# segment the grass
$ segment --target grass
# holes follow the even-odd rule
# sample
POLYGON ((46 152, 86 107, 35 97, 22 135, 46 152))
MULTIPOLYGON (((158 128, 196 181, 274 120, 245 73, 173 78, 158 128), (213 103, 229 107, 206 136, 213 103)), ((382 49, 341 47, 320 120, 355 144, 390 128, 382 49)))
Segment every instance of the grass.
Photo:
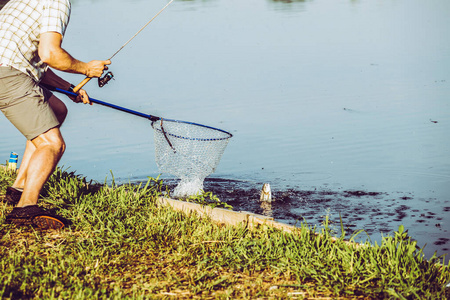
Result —
MULTIPOLYGON (((334 241, 327 222, 320 229, 303 223, 295 235, 264 227, 257 230, 250 230, 244 226, 239 227, 221 226, 193 215, 187 215, 156 205, 156 199, 166 189, 160 180, 150 178, 145 185, 108 186, 91 182, 76 174, 58 169, 52 176, 42 192, 41 204, 53 208, 61 215, 72 221, 72 225, 62 231, 39 231, 30 227, 19 227, 3 224, 4 217, 12 208, 0 203, 0 296, 4 299, 84 299, 88 298, 109 299, 173 299, 178 298, 225 299, 278 299, 283 298, 306 299, 450 299, 450 291, 446 286, 450 280, 449 264, 436 256, 426 261, 422 252, 401 226, 393 236, 384 237, 381 244, 355 246, 340 239, 334 241)), ((13 182, 14 174, 0 168, 0 195, 4 195, 6 188, 13 182)))

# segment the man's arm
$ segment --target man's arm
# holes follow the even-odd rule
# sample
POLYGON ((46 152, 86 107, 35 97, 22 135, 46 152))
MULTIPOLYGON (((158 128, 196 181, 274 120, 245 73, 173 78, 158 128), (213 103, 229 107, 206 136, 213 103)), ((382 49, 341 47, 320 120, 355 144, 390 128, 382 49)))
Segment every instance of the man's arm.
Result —
MULTIPOLYGON (((69 90, 72 86, 70 83, 60 77, 56 74, 50 69, 47 69, 44 76, 41 81, 40 83, 46 85, 53 87, 59 88, 65 90, 69 90)), ((86 104, 92 104, 85 90, 81 89, 77 92, 77 96, 69 96, 73 101, 78 103, 82 102, 86 104)))
POLYGON ((108 69, 106 65, 112 63, 108 60, 104 61, 94 60, 87 63, 78 60, 74 58, 67 52, 61 48, 62 38, 61 34, 54 32, 41 33, 38 51, 39 56, 44 63, 53 68, 61 71, 73 73, 83 74, 89 77, 99 77, 102 75, 103 71, 108 69))
POLYGON ((42 85, 43 84, 62 89, 67 90, 71 87, 71 84, 56 74, 49 68, 48 68, 44 76, 41 81, 42 85))

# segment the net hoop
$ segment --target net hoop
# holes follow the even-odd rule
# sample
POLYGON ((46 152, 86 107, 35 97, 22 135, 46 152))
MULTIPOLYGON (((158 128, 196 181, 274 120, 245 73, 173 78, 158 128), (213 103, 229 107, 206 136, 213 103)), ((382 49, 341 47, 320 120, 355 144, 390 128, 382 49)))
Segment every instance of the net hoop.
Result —
POLYGON ((171 136, 176 138, 183 139, 201 141, 213 141, 217 140, 217 141, 230 139, 233 135, 231 133, 221 129, 201 124, 197 123, 178 120, 170 119, 165 119, 161 118, 160 120, 152 121, 152 125, 151 123, 153 129, 163 133, 168 136, 171 136), (196 126, 204 128, 209 129, 223 133, 224 135, 223 137, 207 138, 192 137, 188 137, 177 134, 176 134, 162 130, 163 127, 159 128, 154 125, 159 122, 171 122, 190 125, 196 126))

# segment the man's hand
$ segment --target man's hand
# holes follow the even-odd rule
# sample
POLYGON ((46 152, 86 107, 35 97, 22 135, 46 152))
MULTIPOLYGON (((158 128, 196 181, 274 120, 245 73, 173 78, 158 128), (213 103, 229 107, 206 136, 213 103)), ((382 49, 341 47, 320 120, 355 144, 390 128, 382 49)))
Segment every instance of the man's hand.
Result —
POLYGON ((80 103, 83 102, 84 104, 88 104, 92 105, 92 103, 89 99, 88 95, 86 91, 82 89, 81 89, 77 92, 77 96, 76 97, 72 96, 68 96, 76 103, 80 103))
POLYGON ((111 62, 110 60, 102 61, 96 60, 94 60, 87 63, 87 70, 85 74, 86 76, 90 78, 95 77, 101 77, 104 71, 109 69, 108 68, 107 65, 111 64, 111 62))

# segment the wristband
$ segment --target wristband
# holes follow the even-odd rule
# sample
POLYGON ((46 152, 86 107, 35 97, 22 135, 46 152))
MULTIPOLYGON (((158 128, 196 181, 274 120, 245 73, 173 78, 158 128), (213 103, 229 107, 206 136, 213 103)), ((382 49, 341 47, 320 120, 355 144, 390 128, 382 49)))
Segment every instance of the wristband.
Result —
POLYGON ((75 85, 71 84, 69 88, 67 90, 72 93, 74 93, 73 89, 75 88, 75 85))

